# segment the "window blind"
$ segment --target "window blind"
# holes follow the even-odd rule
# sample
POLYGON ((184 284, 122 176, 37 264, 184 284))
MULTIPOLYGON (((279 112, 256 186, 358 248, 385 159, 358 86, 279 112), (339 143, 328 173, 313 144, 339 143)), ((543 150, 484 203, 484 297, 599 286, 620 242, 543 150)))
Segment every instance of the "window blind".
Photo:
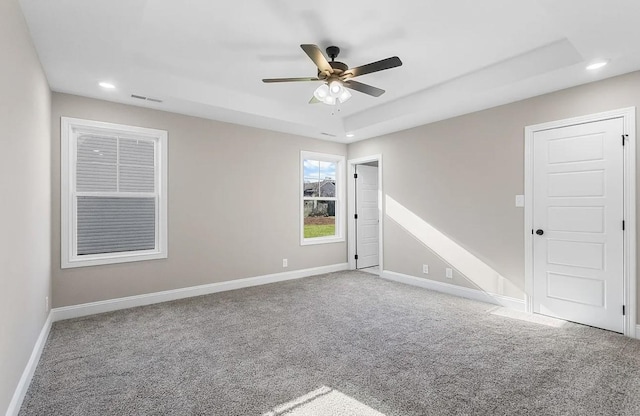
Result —
POLYGON ((113 192, 117 191, 117 138, 91 135, 84 135, 78 138, 77 151, 76 180, 76 192, 113 192))
POLYGON ((154 180, 155 176, 154 161, 154 143, 147 141, 123 138, 119 140, 119 179, 120 191, 127 192, 154 192, 154 180))
POLYGON ((82 196, 77 198, 77 254, 81 255, 146 250, 151 250, 155 248, 156 223, 156 207, 155 198, 130 198, 82 196))
POLYGON ((76 217, 77 255, 84 255, 156 249, 157 199, 155 179, 155 142, 148 140, 86 134, 78 137, 77 146, 76 185, 76 217))

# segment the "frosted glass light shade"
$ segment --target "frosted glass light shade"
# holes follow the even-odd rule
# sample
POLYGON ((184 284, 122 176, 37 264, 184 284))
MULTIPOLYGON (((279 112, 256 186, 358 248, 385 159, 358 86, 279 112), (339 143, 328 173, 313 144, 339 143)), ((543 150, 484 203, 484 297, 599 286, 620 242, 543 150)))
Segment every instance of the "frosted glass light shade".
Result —
POLYGON ((329 88, 327 84, 323 84, 317 88, 314 92, 314 97, 320 101, 324 101, 324 97, 325 98, 330 95, 329 94, 329 88))
POLYGON ((339 103, 343 103, 350 99, 352 95, 346 88, 343 88, 343 90, 338 98, 339 103))
POLYGON ((329 84, 330 94, 331 96, 335 98, 339 97, 343 89, 344 89, 342 85, 339 81, 333 81, 329 84))
POLYGON ((335 105, 336 103, 336 98, 332 97, 333 96, 328 96, 322 101, 326 104, 331 105, 335 105))

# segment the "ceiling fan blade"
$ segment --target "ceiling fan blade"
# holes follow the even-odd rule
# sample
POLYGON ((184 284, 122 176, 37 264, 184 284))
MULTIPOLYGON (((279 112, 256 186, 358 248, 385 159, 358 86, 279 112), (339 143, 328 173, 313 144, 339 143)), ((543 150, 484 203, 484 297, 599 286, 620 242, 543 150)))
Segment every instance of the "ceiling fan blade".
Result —
POLYGON ((319 101, 314 95, 309 102, 309 104, 314 104, 321 103, 320 99, 319 101))
POLYGON ((262 81, 265 83, 271 83, 290 82, 294 82, 315 81, 320 81, 320 79, 313 77, 303 77, 299 78, 279 78, 263 79, 262 81))
POLYGON ((402 65, 401 60, 396 56, 389 58, 385 59, 371 63, 357 67, 348 69, 342 76, 347 78, 359 76, 392 68, 397 67, 402 65))
POLYGON ((321 72, 333 73, 333 69, 325 57, 322 53, 318 46, 311 44, 302 44, 301 47, 305 52, 311 59, 315 64, 321 72))
POLYGON ((380 89, 366 84, 351 80, 343 81, 344 87, 352 89, 372 96, 378 97, 385 93, 385 90, 380 89))

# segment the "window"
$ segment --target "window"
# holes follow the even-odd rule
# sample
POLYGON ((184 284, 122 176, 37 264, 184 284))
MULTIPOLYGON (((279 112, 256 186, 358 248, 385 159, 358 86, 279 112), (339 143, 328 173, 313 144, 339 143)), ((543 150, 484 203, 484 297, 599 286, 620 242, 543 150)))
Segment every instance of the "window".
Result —
POLYGON ((62 144, 61 165, 61 267, 66 268, 155 259, 167 257, 167 133, 164 131, 62 117, 61 122, 61 140, 62 144))
POLYGON ((301 245, 337 242, 344 241, 344 167, 345 161, 343 156, 306 152, 301 152, 301 174, 302 178, 301 195, 301 245))

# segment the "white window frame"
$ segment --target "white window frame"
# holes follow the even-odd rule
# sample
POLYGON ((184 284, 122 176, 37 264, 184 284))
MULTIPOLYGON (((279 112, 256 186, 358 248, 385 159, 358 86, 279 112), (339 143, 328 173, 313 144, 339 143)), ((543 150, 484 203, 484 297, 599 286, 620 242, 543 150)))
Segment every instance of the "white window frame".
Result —
MULTIPOLYGON (((61 268, 70 268, 168 258, 167 229, 167 131, 87 120, 65 117, 61 117, 61 268), (77 256, 76 215, 77 211, 76 196, 76 186, 77 136, 87 133, 116 135, 121 138, 127 138, 151 140, 155 142, 155 182, 156 208, 156 224, 155 249, 149 250, 85 255, 77 256)), ((149 194, 126 193, 129 197, 144 196, 149 196, 149 194)))
POLYGON ((346 211, 345 188, 345 156, 307 151, 301 151, 300 156, 300 173, 299 177, 300 181, 299 189, 300 213, 300 245, 310 245, 345 242, 345 222, 346 211), (336 234, 333 236, 309 238, 304 238, 304 200, 320 199, 325 200, 328 198, 319 197, 315 198, 304 197, 304 161, 305 159, 336 163, 336 176, 335 180, 336 188, 336 195, 335 200, 336 204, 335 213, 336 211, 335 226, 336 234))

